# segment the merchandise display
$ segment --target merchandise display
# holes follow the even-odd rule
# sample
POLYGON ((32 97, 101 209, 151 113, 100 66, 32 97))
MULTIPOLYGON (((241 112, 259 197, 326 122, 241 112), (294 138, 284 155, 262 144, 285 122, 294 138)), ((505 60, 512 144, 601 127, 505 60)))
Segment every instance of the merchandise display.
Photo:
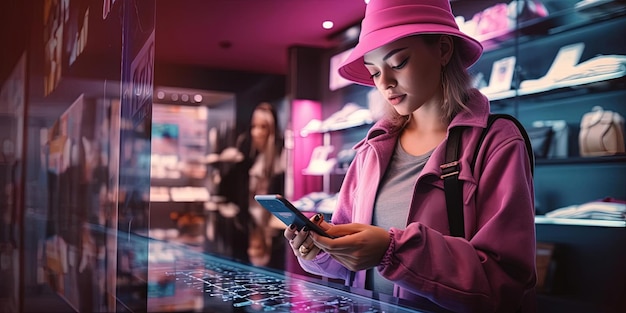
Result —
POLYGON ((193 201, 204 202, 208 201, 210 197, 208 190, 204 187, 185 186, 185 187, 170 187, 170 193, 172 201, 178 202, 182 202, 186 201, 191 202, 193 201))
POLYGON ((294 201, 293 202, 294 206, 298 208, 298 209, 302 211, 315 212, 318 210, 316 209, 320 202, 334 196, 324 192, 312 192, 294 201))
POLYGON ((554 72, 552 71, 541 79, 522 81, 520 85, 520 94, 530 94, 560 88, 577 86, 605 81, 622 77, 626 75, 626 56, 622 55, 601 55, 588 60, 574 66, 559 66, 560 64, 555 63, 557 69, 553 71, 559 74, 548 75, 554 72))
POLYGON ((302 175, 308 175, 323 176, 323 192, 330 192, 330 174, 337 174, 346 170, 354 155, 351 151, 351 144, 342 147, 340 151, 333 155, 335 151, 335 146, 331 144, 331 133, 349 132, 354 129, 366 130, 367 126, 372 124, 383 114, 384 108, 384 100, 373 94, 371 89, 367 94, 367 108, 361 106, 354 102, 348 101, 338 110, 334 112, 324 120, 312 119, 300 130, 300 137, 306 137, 310 134, 318 133, 323 135, 323 141, 322 145, 316 147, 311 151, 311 155, 307 165, 302 171, 302 175))
POLYGON ((341 109, 322 121, 315 119, 310 120, 300 132, 301 136, 306 136, 310 133, 319 133, 340 130, 373 123, 375 117, 370 109, 361 107, 360 105, 353 103, 346 103, 341 109))
POLYGON ((561 80, 566 74, 568 72, 577 65, 579 61, 584 48, 584 43, 577 43, 569 45, 560 48, 553 62, 545 75, 538 79, 531 79, 525 80, 520 83, 520 92, 527 94, 549 90, 555 82, 561 80))
POLYGON ((625 157, 621 149, 624 145, 623 126, 625 88, 625 49, 622 30, 626 25, 626 7, 623 1, 590 0, 552 1, 542 1, 551 10, 549 15, 519 23, 514 35, 484 34, 486 51, 473 69, 474 86, 486 88, 485 77, 495 62, 509 56, 516 56, 512 87, 509 91, 488 93, 492 111, 512 114, 519 118, 530 135, 536 159, 535 182, 538 288, 540 295, 538 305, 539 311, 621 312, 625 310, 623 279, 623 233, 626 226, 623 201, 626 200, 625 157), (596 200, 607 197, 613 201, 596 200))
POLYGON ((547 213, 546 212, 546 217, 557 218, 589 219, 626 221, 626 202, 615 202, 614 199, 605 199, 601 201, 593 201, 581 204, 566 206, 547 213))
POLYGON ((322 121, 314 118, 314 119, 309 120, 309 121, 300 131, 300 135, 302 136, 306 136, 311 133, 316 133, 321 131, 322 127, 322 121))
POLYGON ((168 187, 164 187, 152 186, 150 188, 150 201, 155 202, 167 202, 171 201, 171 199, 168 187))
POLYGON ((323 192, 315 192, 308 194, 293 202, 294 206, 295 206, 302 211, 316 212, 317 213, 332 214, 335 206, 337 202, 337 194, 330 194, 323 192))
POLYGON ((510 56, 499 60, 495 61, 493 65, 490 78, 489 83, 486 87, 480 88, 481 92, 489 97, 501 92, 506 92, 511 90, 516 61, 516 56, 510 56))
POLYGON ((457 16, 456 21, 462 31, 484 42, 493 38, 503 36, 512 36, 516 28, 518 23, 525 22, 545 17, 549 15, 548 10, 542 1, 534 0, 514 0, 508 3, 497 3, 475 14, 469 20, 462 16, 457 16))
POLYGON ((321 175, 330 173, 334 168, 337 162, 336 158, 329 158, 330 153, 332 153, 335 147, 328 145, 330 146, 318 146, 313 149, 310 160, 308 166, 304 169, 304 173, 308 175, 321 175))
MULTIPOLYGON (((572 87, 608 81, 626 76, 626 55, 599 55, 583 62, 578 63, 584 48, 584 43, 576 43, 561 48, 546 74, 540 78, 534 79, 527 79, 520 82, 519 90, 510 90, 515 67, 515 56, 507 57, 494 62, 488 86, 483 84, 479 89, 491 99, 496 100, 513 97, 517 95, 530 95, 561 88, 572 87)), ((475 76, 476 80, 482 77, 480 73, 475 76)), ((477 87, 480 83, 474 83, 477 87)))
POLYGON ((599 106, 592 107, 592 112, 586 113, 582 118, 580 125, 579 144, 581 156, 599 156, 619 154, 625 153, 624 118, 617 112, 606 110, 599 106))
POLYGON ((347 170, 349 166, 354 159, 356 155, 356 151, 355 150, 350 148, 351 149, 343 149, 337 153, 337 158, 338 168, 345 170, 347 170))
MULTIPOLYGON (((551 158, 565 158, 569 156, 569 152, 570 128, 566 120, 540 120, 532 122, 532 127, 535 128, 545 129, 547 126, 550 130, 550 140, 547 144, 547 152, 544 157, 551 158)), ((532 128, 530 128, 528 133, 532 132, 532 128)), ((531 135, 531 142, 533 139, 531 135)))
POLYGON ((151 154, 151 177, 159 179, 179 179, 182 175, 179 166, 179 161, 177 155, 167 155, 151 154))
POLYGON ((552 142, 552 136, 553 134, 552 127, 548 126, 541 126, 537 127, 532 127, 527 129, 532 145, 532 147, 535 158, 546 158, 552 142))
POLYGON ((626 75, 626 56, 622 55, 599 55, 583 62, 577 65, 569 72, 556 82, 558 87, 565 86, 573 86, 596 82, 618 78, 626 75))

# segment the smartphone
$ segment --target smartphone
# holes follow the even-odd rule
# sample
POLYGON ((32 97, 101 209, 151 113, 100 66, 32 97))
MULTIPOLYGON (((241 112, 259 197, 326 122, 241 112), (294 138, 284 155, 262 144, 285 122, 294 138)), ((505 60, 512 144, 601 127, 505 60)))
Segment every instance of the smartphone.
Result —
POLYGON ((277 194, 269 194, 267 195, 255 195, 255 200, 279 219, 286 225, 295 225, 297 230, 301 230, 304 226, 320 235, 331 238, 336 238, 328 234, 316 224, 311 221, 290 202, 281 195, 277 194))

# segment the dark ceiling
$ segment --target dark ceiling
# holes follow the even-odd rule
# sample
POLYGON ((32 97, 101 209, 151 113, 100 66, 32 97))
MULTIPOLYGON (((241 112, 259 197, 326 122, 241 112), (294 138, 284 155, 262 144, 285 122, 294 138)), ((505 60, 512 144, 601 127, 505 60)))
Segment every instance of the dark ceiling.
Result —
MULTIPOLYGON (((364 0, 164 0, 155 0, 156 6, 155 28, 156 62, 171 65, 185 65, 212 69, 287 75, 288 48, 292 46, 301 46, 329 48, 338 44, 336 35, 359 23, 364 14, 366 5, 364 0), (334 21, 334 28, 329 30, 322 28, 322 23, 327 20, 334 21)), ((17 48, 25 46, 29 37, 23 35, 30 30, 26 24, 20 23, 20 16, 28 16, 29 6, 18 0, 0 0, 0 42, 8 42, 17 48)), ((3 46, 0 50, 0 84, 14 64, 8 61, 18 58, 13 49, 3 46)), ((53 116, 68 104, 60 98, 58 105, 53 102, 57 101, 49 97, 43 106, 36 105, 31 107, 43 116, 53 116)), ((76 90, 80 83, 72 81, 65 84, 71 86, 71 90, 76 90)), ((102 1, 92 1, 101 5, 102 1)), ((37 101, 31 97, 31 102, 37 101)))
POLYGON ((176 0, 156 0, 156 61, 166 63, 198 66, 206 68, 280 74, 287 74, 287 49, 291 46, 329 47, 338 44, 329 38, 350 27, 359 23, 364 14, 366 3, 362 0, 176 0), (330 30, 322 29, 322 22, 327 20, 333 21, 335 26, 330 30))

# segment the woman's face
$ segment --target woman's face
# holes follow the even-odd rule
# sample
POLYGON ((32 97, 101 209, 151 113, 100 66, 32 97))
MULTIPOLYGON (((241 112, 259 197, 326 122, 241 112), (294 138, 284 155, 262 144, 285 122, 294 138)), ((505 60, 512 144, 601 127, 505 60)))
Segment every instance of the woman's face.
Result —
POLYGON ((364 55, 365 66, 371 74, 376 87, 400 115, 408 115, 428 103, 439 105, 441 94, 441 80, 442 56, 438 44, 428 44, 419 36, 405 37, 380 47, 364 55))
POLYGON ((253 114, 251 122, 251 134, 253 147, 258 150, 264 150, 267 144, 271 131, 271 126, 270 122, 271 118, 271 114, 262 110, 256 110, 253 114))

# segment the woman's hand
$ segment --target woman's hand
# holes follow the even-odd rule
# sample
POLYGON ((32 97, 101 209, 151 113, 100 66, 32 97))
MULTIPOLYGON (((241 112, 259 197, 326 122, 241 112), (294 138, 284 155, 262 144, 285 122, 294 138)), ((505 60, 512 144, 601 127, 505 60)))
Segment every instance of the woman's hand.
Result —
MULTIPOLYGON (((284 237, 289 240, 289 244, 295 256, 307 260, 313 260, 321 250, 314 242, 310 235, 312 232, 305 227, 299 231, 295 229, 295 225, 290 225, 284 232, 284 237)), ((310 218, 312 222, 320 226, 322 229, 327 230, 332 226, 324 221, 321 212, 310 218)))
POLYGON ((338 237, 334 239, 328 238, 311 232, 308 237, 313 239, 315 249, 321 249, 328 253, 347 268, 353 271, 357 271, 371 268, 377 266, 381 261, 391 241, 388 231, 382 228, 370 225, 355 223, 334 225, 325 230, 331 235, 338 237))

